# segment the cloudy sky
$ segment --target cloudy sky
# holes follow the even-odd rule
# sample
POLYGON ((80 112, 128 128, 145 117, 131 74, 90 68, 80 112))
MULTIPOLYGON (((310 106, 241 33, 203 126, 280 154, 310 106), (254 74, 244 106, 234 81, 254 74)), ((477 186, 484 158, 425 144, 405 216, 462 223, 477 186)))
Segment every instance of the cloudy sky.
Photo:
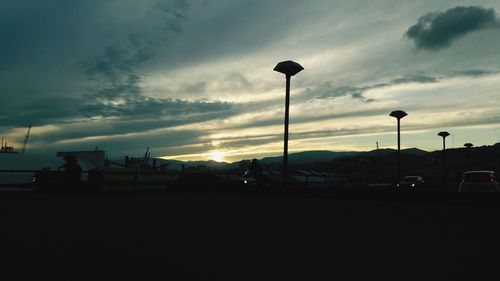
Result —
POLYGON ((413 1, 389 0, 367 1, 315 0, 309 1, 287 0, 192 0, 21 0, 13 1, 1 0, 0 14, 0 132, 10 144, 20 148, 29 125, 33 125, 28 153, 53 153, 57 151, 104 149, 111 155, 141 155, 149 145, 153 155, 184 160, 214 159, 230 161, 280 154, 282 150, 285 78, 272 70, 278 62, 291 59, 301 64, 305 70, 293 77, 290 116, 290 151, 319 150, 373 150, 377 141, 381 147, 396 147, 396 120, 387 114, 400 108, 410 114, 402 120, 402 146, 434 150, 441 148, 441 139, 436 134, 444 129, 452 134, 447 140, 450 146, 461 147, 466 141, 478 145, 488 145, 500 141, 500 1, 413 1))

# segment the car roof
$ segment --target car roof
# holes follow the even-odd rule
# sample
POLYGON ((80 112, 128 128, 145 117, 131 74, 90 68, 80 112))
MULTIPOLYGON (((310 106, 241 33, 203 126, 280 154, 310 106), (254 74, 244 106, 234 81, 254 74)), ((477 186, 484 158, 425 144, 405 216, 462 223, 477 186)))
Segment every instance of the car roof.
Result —
POLYGON ((468 174, 481 173, 485 173, 489 174, 494 173, 492 174, 496 173, 494 171, 482 170, 478 170, 476 171, 468 171, 464 172, 464 174, 468 174))

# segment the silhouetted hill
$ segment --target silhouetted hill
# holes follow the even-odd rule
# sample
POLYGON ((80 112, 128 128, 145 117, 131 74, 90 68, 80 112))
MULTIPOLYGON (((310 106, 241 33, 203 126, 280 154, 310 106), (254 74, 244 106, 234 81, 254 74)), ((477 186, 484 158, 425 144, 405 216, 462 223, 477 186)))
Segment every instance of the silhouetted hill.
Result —
MULTIPOLYGON (((296 164, 300 164, 314 162, 318 162, 331 161, 339 157, 352 156, 359 154, 359 152, 344 152, 322 151, 306 151, 304 152, 293 153, 289 154, 289 163, 296 164)), ((266 164, 277 163, 281 163, 283 158, 282 156, 277 156, 275 157, 266 157, 260 160, 260 162, 266 164)))
MULTIPOLYGON (((416 148, 410 148, 406 149, 402 149, 401 152, 402 154, 413 155, 419 156, 424 155, 429 152, 424 150, 416 148)), ((397 149, 379 149, 378 153, 381 156, 389 155, 393 153, 397 153, 397 149)), ((371 150, 373 151, 359 153, 359 154, 363 154, 367 156, 376 156, 377 154, 377 150, 371 150)))
POLYGON ((379 156, 383 156, 392 154, 397 152, 397 150, 393 149, 379 149, 378 151, 376 150, 369 151, 367 152, 361 153, 359 154, 364 154, 366 156, 377 156, 377 152, 379 156))
MULTIPOLYGON (((377 152, 376 150, 365 152, 356 152, 352 151, 344 152, 340 152, 321 150, 316 151, 307 151, 289 154, 289 164, 304 164, 318 162, 329 162, 341 157, 371 156, 375 156, 377 152)), ((222 162, 217 162, 212 160, 206 161, 186 161, 186 162, 174 160, 157 159, 157 165, 168 164, 168 169, 181 170, 183 163, 186 168, 193 167, 203 166, 220 169, 227 169, 238 168, 240 161, 232 163, 222 162)), ((261 164, 282 164, 282 156, 275 156, 273 157, 266 157, 259 160, 261 164)), ((428 152, 417 148, 402 149, 403 154, 420 156, 428 152)), ((381 156, 388 155, 396 152, 398 150, 390 149, 379 149, 379 155, 381 156)))
POLYGON ((167 165, 167 169, 176 170, 181 170, 184 162, 183 161, 166 159, 156 158, 157 163, 158 167, 160 165, 167 165))
POLYGON ((157 165, 167 164, 169 170, 181 170, 184 164, 185 168, 196 167, 204 166, 206 167, 222 169, 226 169, 232 163, 222 162, 217 162, 212 160, 204 161, 180 161, 176 160, 164 159, 157 158, 157 165))
POLYGON ((400 151, 403 153, 409 155, 414 155, 419 156, 427 154, 428 152, 424 150, 416 148, 407 148, 409 149, 404 149, 400 151))

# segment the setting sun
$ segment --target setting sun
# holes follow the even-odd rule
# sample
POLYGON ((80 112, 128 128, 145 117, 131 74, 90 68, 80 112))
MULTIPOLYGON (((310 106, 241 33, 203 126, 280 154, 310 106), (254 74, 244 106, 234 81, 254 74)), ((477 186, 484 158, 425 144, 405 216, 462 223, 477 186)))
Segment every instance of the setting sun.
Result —
POLYGON ((210 159, 217 162, 224 162, 225 160, 225 153, 220 151, 214 151, 210 153, 210 159))

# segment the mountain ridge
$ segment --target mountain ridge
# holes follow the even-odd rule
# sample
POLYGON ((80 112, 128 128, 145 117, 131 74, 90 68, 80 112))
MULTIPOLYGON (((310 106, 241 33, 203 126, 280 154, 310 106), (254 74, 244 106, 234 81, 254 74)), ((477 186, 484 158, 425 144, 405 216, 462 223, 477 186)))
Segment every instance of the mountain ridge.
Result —
MULTIPOLYGON (((377 156, 377 150, 367 151, 340 151, 318 150, 312 150, 310 151, 304 151, 291 153, 287 156, 290 164, 304 164, 318 162, 325 162, 332 161, 338 158, 345 157, 368 156, 377 156)), ((239 167, 239 163, 244 162, 249 162, 251 159, 244 159, 234 162, 217 162, 212 160, 200 161, 183 161, 168 159, 156 158, 157 163, 158 165, 167 164, 170 169, 181 170, 183 165, 187 168, 189 167, 206 166, 211 168, 230 169, 239 167)), ((270 156, 259 159, 257 159, 260 164, 281 164, 283 157, 281 156, 270 156)), ((421 155, 428 153, 427 151, 416 148, 401 149, 402 154, 421 155)), ((398 150, 387 148, 389 149, 379 149, 378 154, 381 156, 396 153, 398 150)))

